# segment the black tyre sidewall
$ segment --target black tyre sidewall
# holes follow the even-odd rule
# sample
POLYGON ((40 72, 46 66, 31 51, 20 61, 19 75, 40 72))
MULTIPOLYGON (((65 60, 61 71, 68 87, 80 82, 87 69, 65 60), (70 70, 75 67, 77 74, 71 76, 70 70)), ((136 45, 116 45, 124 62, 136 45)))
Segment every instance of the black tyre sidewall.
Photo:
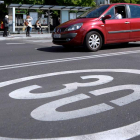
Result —
POLYGON ((90 31, 92 32, 87 33, 85 40, 85 46, 88 51, 96 52, 97 50, 98 52, 99 48, 100 50, 103 44, 103 40, 100 34, 101 33, 99 33, 95 31, 90 31), (89 45, 88 40, 89 42, 89 37, 93 34, 99 35, 98 36, 100 39, 100 46, 96 49, 92 49, 89 45))
POLYGON ((127 46, 129 43, 130 42, 124 42, 120 44, 123 45, 127 46))

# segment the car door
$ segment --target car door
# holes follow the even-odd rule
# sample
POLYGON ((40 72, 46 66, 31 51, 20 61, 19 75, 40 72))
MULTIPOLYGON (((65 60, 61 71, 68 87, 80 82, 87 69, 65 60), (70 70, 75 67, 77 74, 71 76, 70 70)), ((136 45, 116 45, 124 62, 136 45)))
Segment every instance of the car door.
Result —
POLYGON ((130 10, 130 14, 131 26, 130 39, 135 39, 140 38, 140 6, 138 5, 129 5, 130 10))
MULTIPOLYGON (((115 19, 115 7, 113 7, 104 15, 111 15, 111 19, 105 20, 105 24, 104 25, 106 32, 106 37, 107 43, 119 42, 123 42, 128 40, 130 37, 130 19, 127 18, 127 14, 126 13, 126 17, 124 17, 121 19, 115 19)), ((123 4, 125 11, 123 11, 127 13, 127 10, 126 6, 124 5, 123 4)))

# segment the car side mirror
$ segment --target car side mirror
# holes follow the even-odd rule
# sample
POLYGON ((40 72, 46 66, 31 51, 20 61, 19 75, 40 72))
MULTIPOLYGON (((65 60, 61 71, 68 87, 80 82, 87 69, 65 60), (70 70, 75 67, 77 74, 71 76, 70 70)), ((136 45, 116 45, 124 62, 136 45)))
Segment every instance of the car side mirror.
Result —
POLYGON ((111 15, 107 15, 101 19, 103 20, 103 21, 107 19, 110 19, 111 17, 111 15))

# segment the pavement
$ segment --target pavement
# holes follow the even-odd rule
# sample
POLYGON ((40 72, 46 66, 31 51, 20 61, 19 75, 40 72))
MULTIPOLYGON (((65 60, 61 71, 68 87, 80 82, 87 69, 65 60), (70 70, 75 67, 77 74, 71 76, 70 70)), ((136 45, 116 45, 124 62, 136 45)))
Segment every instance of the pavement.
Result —
POLYGON ((4 36, 0 35, 0 41, 9 40, 22 39, 32 39, 41 38, 39 39, 44 38, 51 38, 51 33, 46 33, 42 34, 31 34, 31 37, 26 37, 26 35, 24 34, 12 34, 7 37, 2 37, 4 36))

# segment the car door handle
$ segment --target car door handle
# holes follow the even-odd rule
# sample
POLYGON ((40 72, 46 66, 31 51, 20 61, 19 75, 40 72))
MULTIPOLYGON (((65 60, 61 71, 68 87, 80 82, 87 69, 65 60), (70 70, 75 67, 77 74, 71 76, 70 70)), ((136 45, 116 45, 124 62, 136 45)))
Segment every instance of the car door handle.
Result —
POLYGON ((125 22, 125 24, 130 24, 130 22, 125 22))

